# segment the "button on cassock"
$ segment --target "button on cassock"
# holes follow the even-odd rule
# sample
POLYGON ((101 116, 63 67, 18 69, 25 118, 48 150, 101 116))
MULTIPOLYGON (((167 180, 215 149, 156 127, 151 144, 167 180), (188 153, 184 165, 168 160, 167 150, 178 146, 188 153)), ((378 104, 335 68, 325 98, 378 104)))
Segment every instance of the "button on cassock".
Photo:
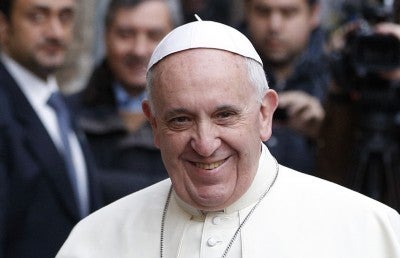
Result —
POLYGON ((215 238, 214 237, 210 237, 207 241, 207 245, 211 247, 213 247, 222 241, 219 241, 215 238))
POLYGON ((212 223, 215 225, 219 225, 220 224, 222 219, 220 218, 222 217, 216 216, 212 219, 212 223))

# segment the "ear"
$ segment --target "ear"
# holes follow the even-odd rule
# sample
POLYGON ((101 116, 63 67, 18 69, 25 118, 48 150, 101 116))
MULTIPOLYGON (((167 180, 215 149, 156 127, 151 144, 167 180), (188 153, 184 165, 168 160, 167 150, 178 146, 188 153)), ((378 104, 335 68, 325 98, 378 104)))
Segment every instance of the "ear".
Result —
POLYGON ((269 139, 272 133, 272 122, 273 114, 278 104, 278 95, 274 90, 270 89, 269 88, 263 98, 260 109, 260 137, 262 141, 265 141, 269 139))
POLYGON ((154 141, 155 146, 159 147, 159 140, 157 130, 158 129, 157 124, 155 117, 152 112, 150 104, 148 100, 144 100, 142 103, 142 110, 150 124, 151 124, 154 141))
POLYGON ((0 12, 0 43, 3 47, 6 43, 9 27, 9 23, 8 20, 3 13, 0 12))
POLYGON ((321 21, 321 6, 319 3, 315 3, 317 4, 312 5, 310 9, 310 24, 312 29, 314 29, 318 27, 320 25, 321 21))
POLYGON ((242 6, 244 9, 243 16, 244 20, 248 20, 249 13, 251 12, 251 0, 244 0, 242 4, 244 6, 242 6))

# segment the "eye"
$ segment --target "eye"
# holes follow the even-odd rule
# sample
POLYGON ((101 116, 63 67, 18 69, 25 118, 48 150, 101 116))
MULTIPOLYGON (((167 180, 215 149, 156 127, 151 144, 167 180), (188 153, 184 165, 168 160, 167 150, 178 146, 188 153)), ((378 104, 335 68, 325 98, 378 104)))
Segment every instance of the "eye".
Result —
POLYGON ((75 16, 75 14, 73 10, 67 9, 69 10, 64 10, 60 13, 59 18, 61 22, 61 23, 65 24, 69 24, 73 23, 75 16))
POLYGON ((152 40, 156 42, 158 42, 167 34, 164 30, 158 29, 154 29, 149 31, 148 32, 148 37, 152 40))
POLYGON ((271 9, 269 7, 261 6, 256 6, 254 9, 255 14, 259 17, 269 17, 271 14, 271 9))
POLYGON ((44 22, 46 18, 46 16, 43 12, 39 11, 33 11, 28 14, 29 19, 34 23, 38 23, 37 24, 44 22))
POLYGON ((168 120, 167 125, 169 129, 177 131, 185 130, 191 126, 193 122, 191 118, 186 116, 176 116, 178 117, 174 117, 168 120))
POLYGON ((282 11, 282 15, 287 18, 289 18, 293 17, 298 13, 298 9, 296 8, 286 8, 288 9, 283 9, 282 11))
POLYGON ((231 117, 235 115, 235 113, 231 111, 225 111, 217 113, 216 117, 219 118, 223 119, 231 117))
POLYGON ((217 112, 214 116, 215 122, 220 125, 229 125, 233 124, 237 121, 239 116, 237 112, 231 111, 220 111, 222 112, 217 112))
POLYGON ((135 36, 135 32, 132 30, 128 28, 117 28, 116 33, 117 37, 122 38, 120 39, 125 39, 134 38, 135 36))

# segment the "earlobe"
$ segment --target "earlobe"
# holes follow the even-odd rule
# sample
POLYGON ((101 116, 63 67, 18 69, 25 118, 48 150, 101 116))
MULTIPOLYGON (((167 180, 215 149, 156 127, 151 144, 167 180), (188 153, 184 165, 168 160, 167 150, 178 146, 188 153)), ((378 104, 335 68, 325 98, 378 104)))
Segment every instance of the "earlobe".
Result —
POLYGON ((152 128, 153 137, 154 139, 154 143, 156 147, 159 147, 159 143, 157 135, 157 123, 155 118, 152 112, 150 104, 148 100, 146 100, 142 102, 142 107, 143 113, 144 113, 152 128))
POLYGON ((272 122, 273 114, 278 104, 278 94, 273 90, 269 89, 263 97, 260 109, 260 137, 262 141, 265 141, 269 139, 271 135, 272 131, 272 122))
POLYGON ((151 108, 150 104, 148 100, 144 100, 142 103, 142 108, 143 112, 153 128, 153 129, 157 128, 156 122, 152 111, 151 108))
POLYGON ((0 13, 0 44, 4 46, 6 39, 7 32, 8 28, 8 24, 7 19, 4 15, 5 14, 0 13))
POLYGON ((319 4, 316 4, 312 7, 311 12, 311 28, 314 29, 318 27, 320 25, 321 21, 321 17, 320 10, 321 8, 319 4))

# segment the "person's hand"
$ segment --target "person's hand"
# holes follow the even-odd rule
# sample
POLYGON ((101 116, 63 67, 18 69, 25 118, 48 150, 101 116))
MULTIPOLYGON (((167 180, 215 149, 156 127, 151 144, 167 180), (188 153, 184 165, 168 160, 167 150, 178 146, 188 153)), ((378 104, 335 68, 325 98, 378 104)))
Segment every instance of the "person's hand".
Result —
POLYGON ((325 46, 326 48, 326 52, 329 53, 335 52, 343 50, 346 44, 346 40, 349 34, 350 34, 357 30, 360 26, 360 22, 358 21, 354 21, 345 24, 339 27, 332 32, 329 36, 325 46))
POLYGON ((379 23, 374 26, 374 30, 376 33, 383 34, 387 34, 396 36, 400 41, 400 25, 395 23, 385 22, 381 22, 383 23, 379 23))
POLYGON ((284 109, 287 111, 288 119, 286 125, 295 130, 309 137, 314 138, 318 135, 320 127, 325 116, 325 112, 320 101, 316 98, 304 92, 300 91, 287 91, 279 93, 279 107, 284 109))

